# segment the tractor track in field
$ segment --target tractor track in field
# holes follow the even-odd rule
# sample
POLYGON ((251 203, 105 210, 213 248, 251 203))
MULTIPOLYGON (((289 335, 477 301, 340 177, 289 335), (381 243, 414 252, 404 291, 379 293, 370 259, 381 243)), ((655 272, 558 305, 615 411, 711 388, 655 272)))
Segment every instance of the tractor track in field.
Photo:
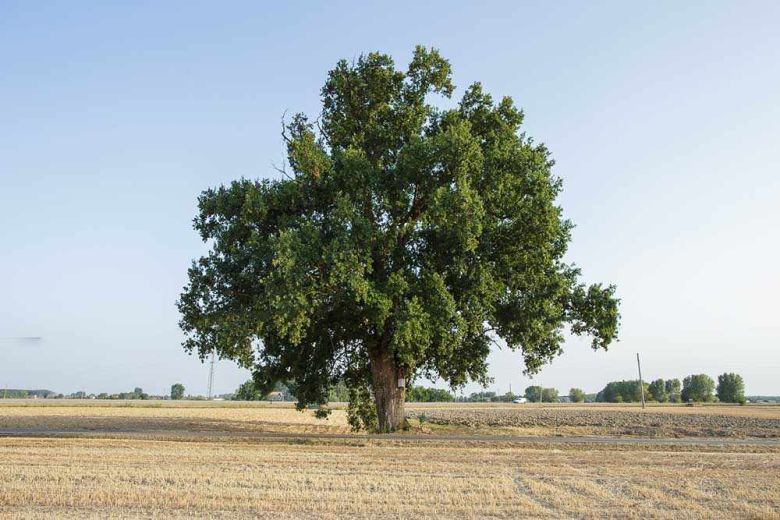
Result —
POLYGON ((735 438, 701 437, 671 438, 666 437, 552 436, 474 435, 454 434, 450 435, 405 433, 401 434, 370 435, 322 433, 246 432, 211 430, 197 430, 105 429, 62 429, 28 428, 10 429, 0 429, 0 438, 139 438, 151 440, 211 440, 230 439, 268 441, 278 440, 285 441, 318 441, 341 440, 381 442, 458 442, 562 445, 665 446, 759 446, 780 447, 780 438, 735 438))

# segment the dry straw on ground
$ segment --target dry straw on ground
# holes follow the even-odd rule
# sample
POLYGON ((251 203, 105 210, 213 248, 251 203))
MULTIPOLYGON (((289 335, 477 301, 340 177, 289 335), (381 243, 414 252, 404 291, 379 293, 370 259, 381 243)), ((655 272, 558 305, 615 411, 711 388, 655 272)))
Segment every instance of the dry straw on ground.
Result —
POLYGON ((244 516, 284 514, 316 516, 487 517, 501 518, 534 517, 737 517, 770 518, 780 516, 779 453, 732 453, 641 451, 582 448, 566 450, 459 444, 413 445, 378 445, 262 443, 184 442, 95 439, 5 439, 0 442, 0 514, 47 517, 70 513, 80 516, 210 516, 215 515, 244 516))
MULTIPOLYGON (((378 441, 361 436, 339 439, 295 441, 241 436, 246 432, 269 431, 345 432, 344 411, 339 411, 324 425, 309 414, 277 406, 202 406, 180 403, 170 406, 100 406, 94 402, 87 406, 0 406, 0 428, 96 428, 114 438, 0 438, 0 518, 105 517, 258 517, 517 518, 521 517, 634 518, 780 518, 780 446, 773 443, 756 446, 629 446, 538 444, 532 445, 507 442, 421 441, 378 441), (132 437, 127 432, 140 432, 157 430, 154 440, 132 437), (179 436, 184 431, 198 432, 194 437, 179 436), (219 432, 235 433, 229 439, 219 432)), ((701 408, 696 413, 675 408, 676 417, 713 416, 777 420, 777 409, 701 408)), ((506 407, 414 406, 411 412, 494 413, 490 417, 504 417, 506 407)), ((636 409, 596 407, 569 407, 569 411, 611 414, 639 413, 636 409)), ((559 418, 565 407, 530 406, 525 411, 559 418)), ((490 431, 490 427, 439 427, 443 432, 490 431)), ((649 412, 663 418, 671 416, 669 410, 649 412)), ((539 431, 552 427, 540 423, 539 431)))

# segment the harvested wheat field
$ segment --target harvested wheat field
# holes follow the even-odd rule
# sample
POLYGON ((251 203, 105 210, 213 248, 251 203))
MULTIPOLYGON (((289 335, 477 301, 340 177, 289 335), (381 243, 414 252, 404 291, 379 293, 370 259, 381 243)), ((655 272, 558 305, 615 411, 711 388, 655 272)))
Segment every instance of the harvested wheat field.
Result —
POLYGON ((441 406, 416 406, 410 410, 411 419, 423 415, 426 423, 450 427, 464 427, 491 433, 537 435, 633 435, 657 437, 752 437, 780 438, 780 406, 749 406, 715 405, 689 407, 681 405, 663 405, 649 406, 643 410, 637 406, 620 406, 604 404, 587 405, 441 406))
MULTIPOLYGON (((643 410, 638 406, 592 404, 576 405, 526 404, 521 405, 456 403, 448 404, 409 403, 406 409, 413 429, 441 434, 522 435, 625 435, 656 437, 735 437, 780 438, 780 406, 763 405, 747 406, 702 406, 690 407, 678 405, 650 406, 643 410)), ((350 432, 343 406, 337 404, 327 420, 316 419, 312 410, 297 412, 291 403, 210 402, 196 401, 56 401, 6 400, 0 406, 0 428, 113 431, 260 432, 345 434, 350 432)))
MULTIPOLYGON (((451 426, 413 420, 411 433, 383 437, 349 434, 340 409, 325 423, 285 406, 182 403, 127 406, 101 403, 31 406, 0 404, 0 516, 12 518, 91 517, 97 518, 158 517, 419 518, 542 518, 546 517, 613 518, 780 518, 780 441, 765 432, 779 419, 771 407, 719 407, 644 413, 632 408, 533 406, 516 408, 520 417, 531 417, 540 424, 562 417, 580 419, 583 412, 612 417, 681 417, 750 418, 765 421, 754 436, 710 437, 700 435, 679 439, 625 435, 617 438, 540 434, 552 425, 539 426, 534 437, 487 435, 488 424, 451 426)), ((499 406, 410 406, 410 415, 444 413, 459 413, 502 420, 511 409, 499 406)))

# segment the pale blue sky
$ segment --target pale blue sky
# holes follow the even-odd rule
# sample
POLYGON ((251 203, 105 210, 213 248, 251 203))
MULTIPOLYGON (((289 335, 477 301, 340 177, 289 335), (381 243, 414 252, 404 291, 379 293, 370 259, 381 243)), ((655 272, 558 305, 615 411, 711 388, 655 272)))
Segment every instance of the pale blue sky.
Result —
MULTIPOLYGON (((19 345, 0 339, 0 386, 117 392, 137 386, 159 394, 180 380, 190 392, 205 393, 208 369, 182 351, 175 306, 190 260, 206 251, 191 227, 199 191, 239 177, 275 177, 271 164, 283 162, 279 120, 285 110, 316 113, 324 76, 337 60, 376 50, 391 53, 403 67, 416 43, 437 47, 452 62, 458 91, 476 79, 497 96, 510 95, 526 112, 526 131, 552 149, 565 190, 560 203, 576 225, 569 257, 582 267, 586 281, 616 282, 622 302, 622 340, 608 352, 592 353, 584 341, 568 340, 564 354, 533 380, 566 391, 573 385, 595 392, 609 380, 635 377, 635 353, 641 351, 645 378, 737 371, 745 376, 748 393, 780 394, 780 319, 778 313, 780 238, 780 8, 779 2, 393 2, 382 5, 366 2, 14 2, 0 2, 0 337, 43 336, 42 343, 19 345)), ((500 351, 490 357, 498 390, 528 386, 519 356, 500 351)), ((229 392, 248 376, 229 362, 219 363, 215 385, 217 392, 229 392)))

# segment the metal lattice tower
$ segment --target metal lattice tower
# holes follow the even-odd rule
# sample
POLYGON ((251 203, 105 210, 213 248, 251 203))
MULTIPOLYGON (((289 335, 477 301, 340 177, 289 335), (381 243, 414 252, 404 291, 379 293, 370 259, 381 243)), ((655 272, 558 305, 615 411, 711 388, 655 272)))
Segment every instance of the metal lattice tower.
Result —
POLYGON ((215 351, 212 351, 211 356, 210 364, 210 368, 208 382, 208 399, 211 400, 212 396, 213 379, 214 375, 215 359, 215 351))

